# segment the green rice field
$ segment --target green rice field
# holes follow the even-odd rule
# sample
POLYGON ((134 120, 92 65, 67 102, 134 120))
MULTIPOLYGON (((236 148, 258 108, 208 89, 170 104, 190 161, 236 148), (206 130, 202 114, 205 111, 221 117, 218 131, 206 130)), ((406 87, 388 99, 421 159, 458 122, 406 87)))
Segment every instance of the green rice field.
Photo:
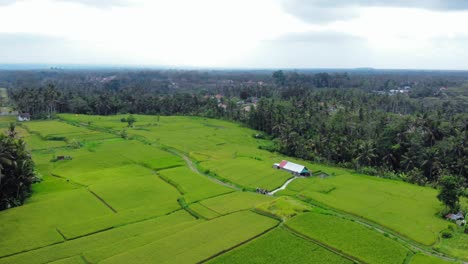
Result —
MULTIPOLYGON (((351 263, 355 261, 366 263, 451 263, 429 254, 434 250, 445 253, 448 258, 467 259, 466 235, 459 233, 450 240, 439 240, 440 234, 450 223, 436 216, 442 206, 436 198, 437 190, 358 174, 348 170, 306 162, 258 149, 270 141, 252 137, 257 132, 234 123, 198 117, 175 117, 135 115, 136 121, 132 129, 120 119, 128 115, 96 116, 64 114, 55 120, 23 122, 17 129, 19 136, 25 140, 34 160, 41 182, 33 185, 33 195, 27 199, 25 205, 0 212, 0 263, 252 263, 351 263), (296 179, 285 189, 272 196, 255 193, 256 187, 273 191, 293 176, 285 171, 272 169, 272 164, 284 159, 304 164, 314 172, 320 171, 329 176, 296 179), (401 240, 392 239, 368 225, 391 231, 393 236, 402 236, 401 240), (124 139, 119 135, 125 128, 130 138, 124 139), (409 244, 418 246, 423 252, 410 248, 409 244), (68 157, 61 161, 60 156, 68 157), (355 218, 363 221, 350 221, 355 218)), ((0 129, 4 130, 14 118, 0 116, 0 129)))

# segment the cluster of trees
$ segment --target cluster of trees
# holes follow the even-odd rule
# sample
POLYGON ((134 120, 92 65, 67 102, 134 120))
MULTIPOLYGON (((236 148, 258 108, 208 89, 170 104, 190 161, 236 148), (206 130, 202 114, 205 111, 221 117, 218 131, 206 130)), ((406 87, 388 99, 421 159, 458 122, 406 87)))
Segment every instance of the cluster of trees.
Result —
POLYGON ((14 124, 11 124, 6 134, 0 134, 0 210, 2 210, 22 205, 27 197, 31 194, 31 184, 37 180, 34 173, 34 164, 23 140, 17 139, 14 124))
POLYGON ((419 102, 404 96, 379 96, 356 90, 339 90, 330 89, 317 92, 305 93, 300 97, 293 97, 287 100, 263 99, 249 115, 248 125, 272 135, 277 144, 273 147, 285 154, 320 162, 331 162, 345 167, 357 169, 367 173, 390 177, 400 177, 416 184, 437 183, 442 175, 453 175, 461 179, 465 186, 468 182, 468 113, 449 111, 450 106, 446 105, 430 109, 426 108, 419 102))

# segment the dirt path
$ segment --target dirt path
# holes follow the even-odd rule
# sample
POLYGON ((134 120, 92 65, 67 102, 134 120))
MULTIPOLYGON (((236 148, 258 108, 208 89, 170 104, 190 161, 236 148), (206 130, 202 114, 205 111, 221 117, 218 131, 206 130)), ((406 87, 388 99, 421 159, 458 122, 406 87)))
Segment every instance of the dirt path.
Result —
POLYGON ((268 195, 274 195, 276 192, 286 189, 286 188, 290 183, 296 179, 301 178, 296 176, 294 177, 293 177, 289 179, 280 187, 268 193, 268 195))
POLYGON ((182 158, 186 163, 190 170, 191 170, 196 173, 207 177, 212 181, 216 183, 227 187, 238 191, 243 191, 238 187, 222 181, 200 171, 198 169, 189 157, 184 154, 181 153, 174 149, 169 149, 168 151, 175 155, 176 155, 182 158))

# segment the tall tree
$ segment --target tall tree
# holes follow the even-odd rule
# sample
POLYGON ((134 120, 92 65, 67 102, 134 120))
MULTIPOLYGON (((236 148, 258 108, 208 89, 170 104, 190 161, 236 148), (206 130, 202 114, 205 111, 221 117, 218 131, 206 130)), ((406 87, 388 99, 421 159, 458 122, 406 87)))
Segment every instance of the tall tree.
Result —
POLYGON ((23 204, 25 199, 31 194, 31 185, 36 179, 34 172, 34 164, 23 140, 15 138, 14 127, 13 124, 8 131, 8 135, 0 134, 0 210, 2 210, 21 205, 23 204))

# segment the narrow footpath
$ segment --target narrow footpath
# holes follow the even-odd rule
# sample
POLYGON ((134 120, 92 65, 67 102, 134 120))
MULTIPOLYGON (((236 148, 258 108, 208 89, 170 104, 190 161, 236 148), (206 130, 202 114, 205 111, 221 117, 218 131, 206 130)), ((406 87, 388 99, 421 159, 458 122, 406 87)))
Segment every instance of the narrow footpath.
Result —
POLYGON ((280 187, 268 193, 268 195, 274 195, 276 192, 286 189, 286 188, 290 183, 296 179, 301 178, 301 177, 296 176, 294 177, 293 177, 288 180, 280 187))

